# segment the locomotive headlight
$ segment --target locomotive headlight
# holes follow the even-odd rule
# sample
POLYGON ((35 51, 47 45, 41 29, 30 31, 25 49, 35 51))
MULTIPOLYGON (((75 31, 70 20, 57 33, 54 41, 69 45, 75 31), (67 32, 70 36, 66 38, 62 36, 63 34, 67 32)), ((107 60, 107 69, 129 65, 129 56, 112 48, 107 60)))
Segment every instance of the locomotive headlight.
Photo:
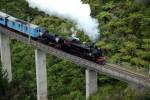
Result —
POLYGON ((44 33, 40 32, 40 36, 44 35, 42 34, 44 33))
POLYGON ((59 37, 56 37, 55 40, 58 44, 59 41, 59 37))
POLYGON ((87 54, 90 56, 92 56, 92 53, 87 54))

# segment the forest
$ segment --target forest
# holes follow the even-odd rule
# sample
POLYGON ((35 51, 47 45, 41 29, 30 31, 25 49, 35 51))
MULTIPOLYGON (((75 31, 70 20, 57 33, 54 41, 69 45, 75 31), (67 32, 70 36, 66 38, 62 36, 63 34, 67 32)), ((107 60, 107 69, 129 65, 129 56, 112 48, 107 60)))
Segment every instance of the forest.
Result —
MULTIPOLYGON (((81 0, 85 3, 89 3, 92 11, 91 16, 97 19, 99 23, 100 37, 96 44, 98 47, 102 48, 102 50, 107 59, 107 62, 121 65, 126 66, 130 69, 140 72, 144 74, 148 75, 150 68, 150 5, 149 0, 86 0, 81 0)), ((11 40, 11 51, 13 79, 12 82, 9 83, 6 78, 6 73, 2 71, 2 67, 0 63, 0 100, 36 100, 36 84, 35 61, 34 48, 26 45, 22 43, 15 40, 11 40)), ((60 59, 54 56, 47 54, 47 58, 48 98, 54 100, 85 100, 85 69, 81 67, 63 59, 60 59)), ((27 21, 28 17, 32 18, 31 19, 31 23, 44 27, 51 32, 64 36, 71 36, 71 28, 75 26, 72 22, 65 19, 61 19, 55 16, 50 16, 41 11, 36 8, 30 8, 28 3, 24 0, 0 0, 0 10, 20 19, 27 21)), ((139 91, 133 88, 128 84, 104 75, 98 75, 98 90, 95 94, 90 97, 90 100, 150 100, 150 91, 139 91)), ((84 35, 83 31, 78 30, 77 34, 81 41, 91 43, 91 42, 88 36, 84 35)))

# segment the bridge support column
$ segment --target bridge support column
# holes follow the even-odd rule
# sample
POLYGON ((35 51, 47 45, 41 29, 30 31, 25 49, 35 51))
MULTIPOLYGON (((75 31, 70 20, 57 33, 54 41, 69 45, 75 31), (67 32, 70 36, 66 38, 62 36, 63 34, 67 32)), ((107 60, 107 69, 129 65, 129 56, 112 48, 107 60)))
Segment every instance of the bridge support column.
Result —
POLYGON ((37 49, 36 51, 35 49, 36 64, 36 76, 37 90, 37 99, 40 100, 48 100, 47 95, 47 78, 46 63, 46 54, 42 51, 37 49))
POLYGON ((9 46, 10 42, 9 37, 6 36, 2 34, 0 34, 0 42, 1 56, 2 69, 5 73, 6 71, 8 81, 11 82, 12 78, 12 74, 11 63, 11 57, 10 48, 10 44, 9 46))
POLYGON ((87 69, 86 70, 86 100, 88 100, 89 96, 96 92, 97 90, 97 72, 87 69))

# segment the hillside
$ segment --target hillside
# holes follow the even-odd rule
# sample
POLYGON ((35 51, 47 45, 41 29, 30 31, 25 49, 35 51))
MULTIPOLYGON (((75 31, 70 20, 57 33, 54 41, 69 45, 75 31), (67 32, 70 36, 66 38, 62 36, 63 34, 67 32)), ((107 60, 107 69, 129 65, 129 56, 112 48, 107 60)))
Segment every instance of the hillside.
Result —
MULTIPOLYGON (((92 16, 98 19, 99 22, 100 38, 97 42, 96 45, 102 49, 109 62, 114 63, 120 64, 127 65, 132 68, 137 69, 143 68, 148 70, 150 67, 150 31, 149 33, 150 25, 150 6, 147 2, 145 3, 139 3, 132 0, 81 0, 90 4, 92 11, 92 16)), ((13 81, 9 84, 6 79, 1 76, 4 76, 0 66, 0 100, 36 100, 36 88, 34 56, 34 49, 26 45, 16 41, 17 40, 12 40, 11 45, 12 59, 12 63, 13 81)), ((71 63, 71 62, 59 59, 51 55, 47 55, 47 61, 48 83, 49 99, 53 98, 55 100, 85 100, 85 69, 81 68, 81 67, 71 63)), ((25 0, 0 0, 0 11, 6 12, 11 15, 24 20, 27 20, 29 15, 32 23, 42 26, 46 28, 50 31, 59 34, 63 36, 70 36, 71 31, 70 29, 75 26, 73 23, 65 19, 61 19, 54 16, 50 16, 42 12, 35 9, 30 8, 28 4, 25 0)), ((91 97, 90 100, 150 100, 150 92, 140 92, 132 88, 126 84, 114 79, 112 79, 106 76, 99 75, 98 80, 99 88, 98 92, 91 97)), ((78 30, 78 36, 82 41, 91 42, 89 38, 83 34, 83 32, 78 30)))

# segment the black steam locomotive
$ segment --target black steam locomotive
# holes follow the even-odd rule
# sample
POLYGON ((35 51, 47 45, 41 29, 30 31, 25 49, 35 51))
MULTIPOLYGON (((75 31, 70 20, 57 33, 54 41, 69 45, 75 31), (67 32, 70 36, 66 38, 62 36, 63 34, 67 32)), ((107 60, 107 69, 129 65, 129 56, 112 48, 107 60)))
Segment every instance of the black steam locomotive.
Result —
POLYGON ((80 57, 93 61, 100 64, 105 64, 105 58, 102 54, 102 53, 101 49, 99 49, 95 46, 90 45, 83 43, 80 41, 71 37, 67 38, 64 38, 58 35, 50 33, 47 32, 49 31, 45 31, 44 34, 38 39, 45 43, 50 45, 56 48, 60 49, 64 51, 80 57))

